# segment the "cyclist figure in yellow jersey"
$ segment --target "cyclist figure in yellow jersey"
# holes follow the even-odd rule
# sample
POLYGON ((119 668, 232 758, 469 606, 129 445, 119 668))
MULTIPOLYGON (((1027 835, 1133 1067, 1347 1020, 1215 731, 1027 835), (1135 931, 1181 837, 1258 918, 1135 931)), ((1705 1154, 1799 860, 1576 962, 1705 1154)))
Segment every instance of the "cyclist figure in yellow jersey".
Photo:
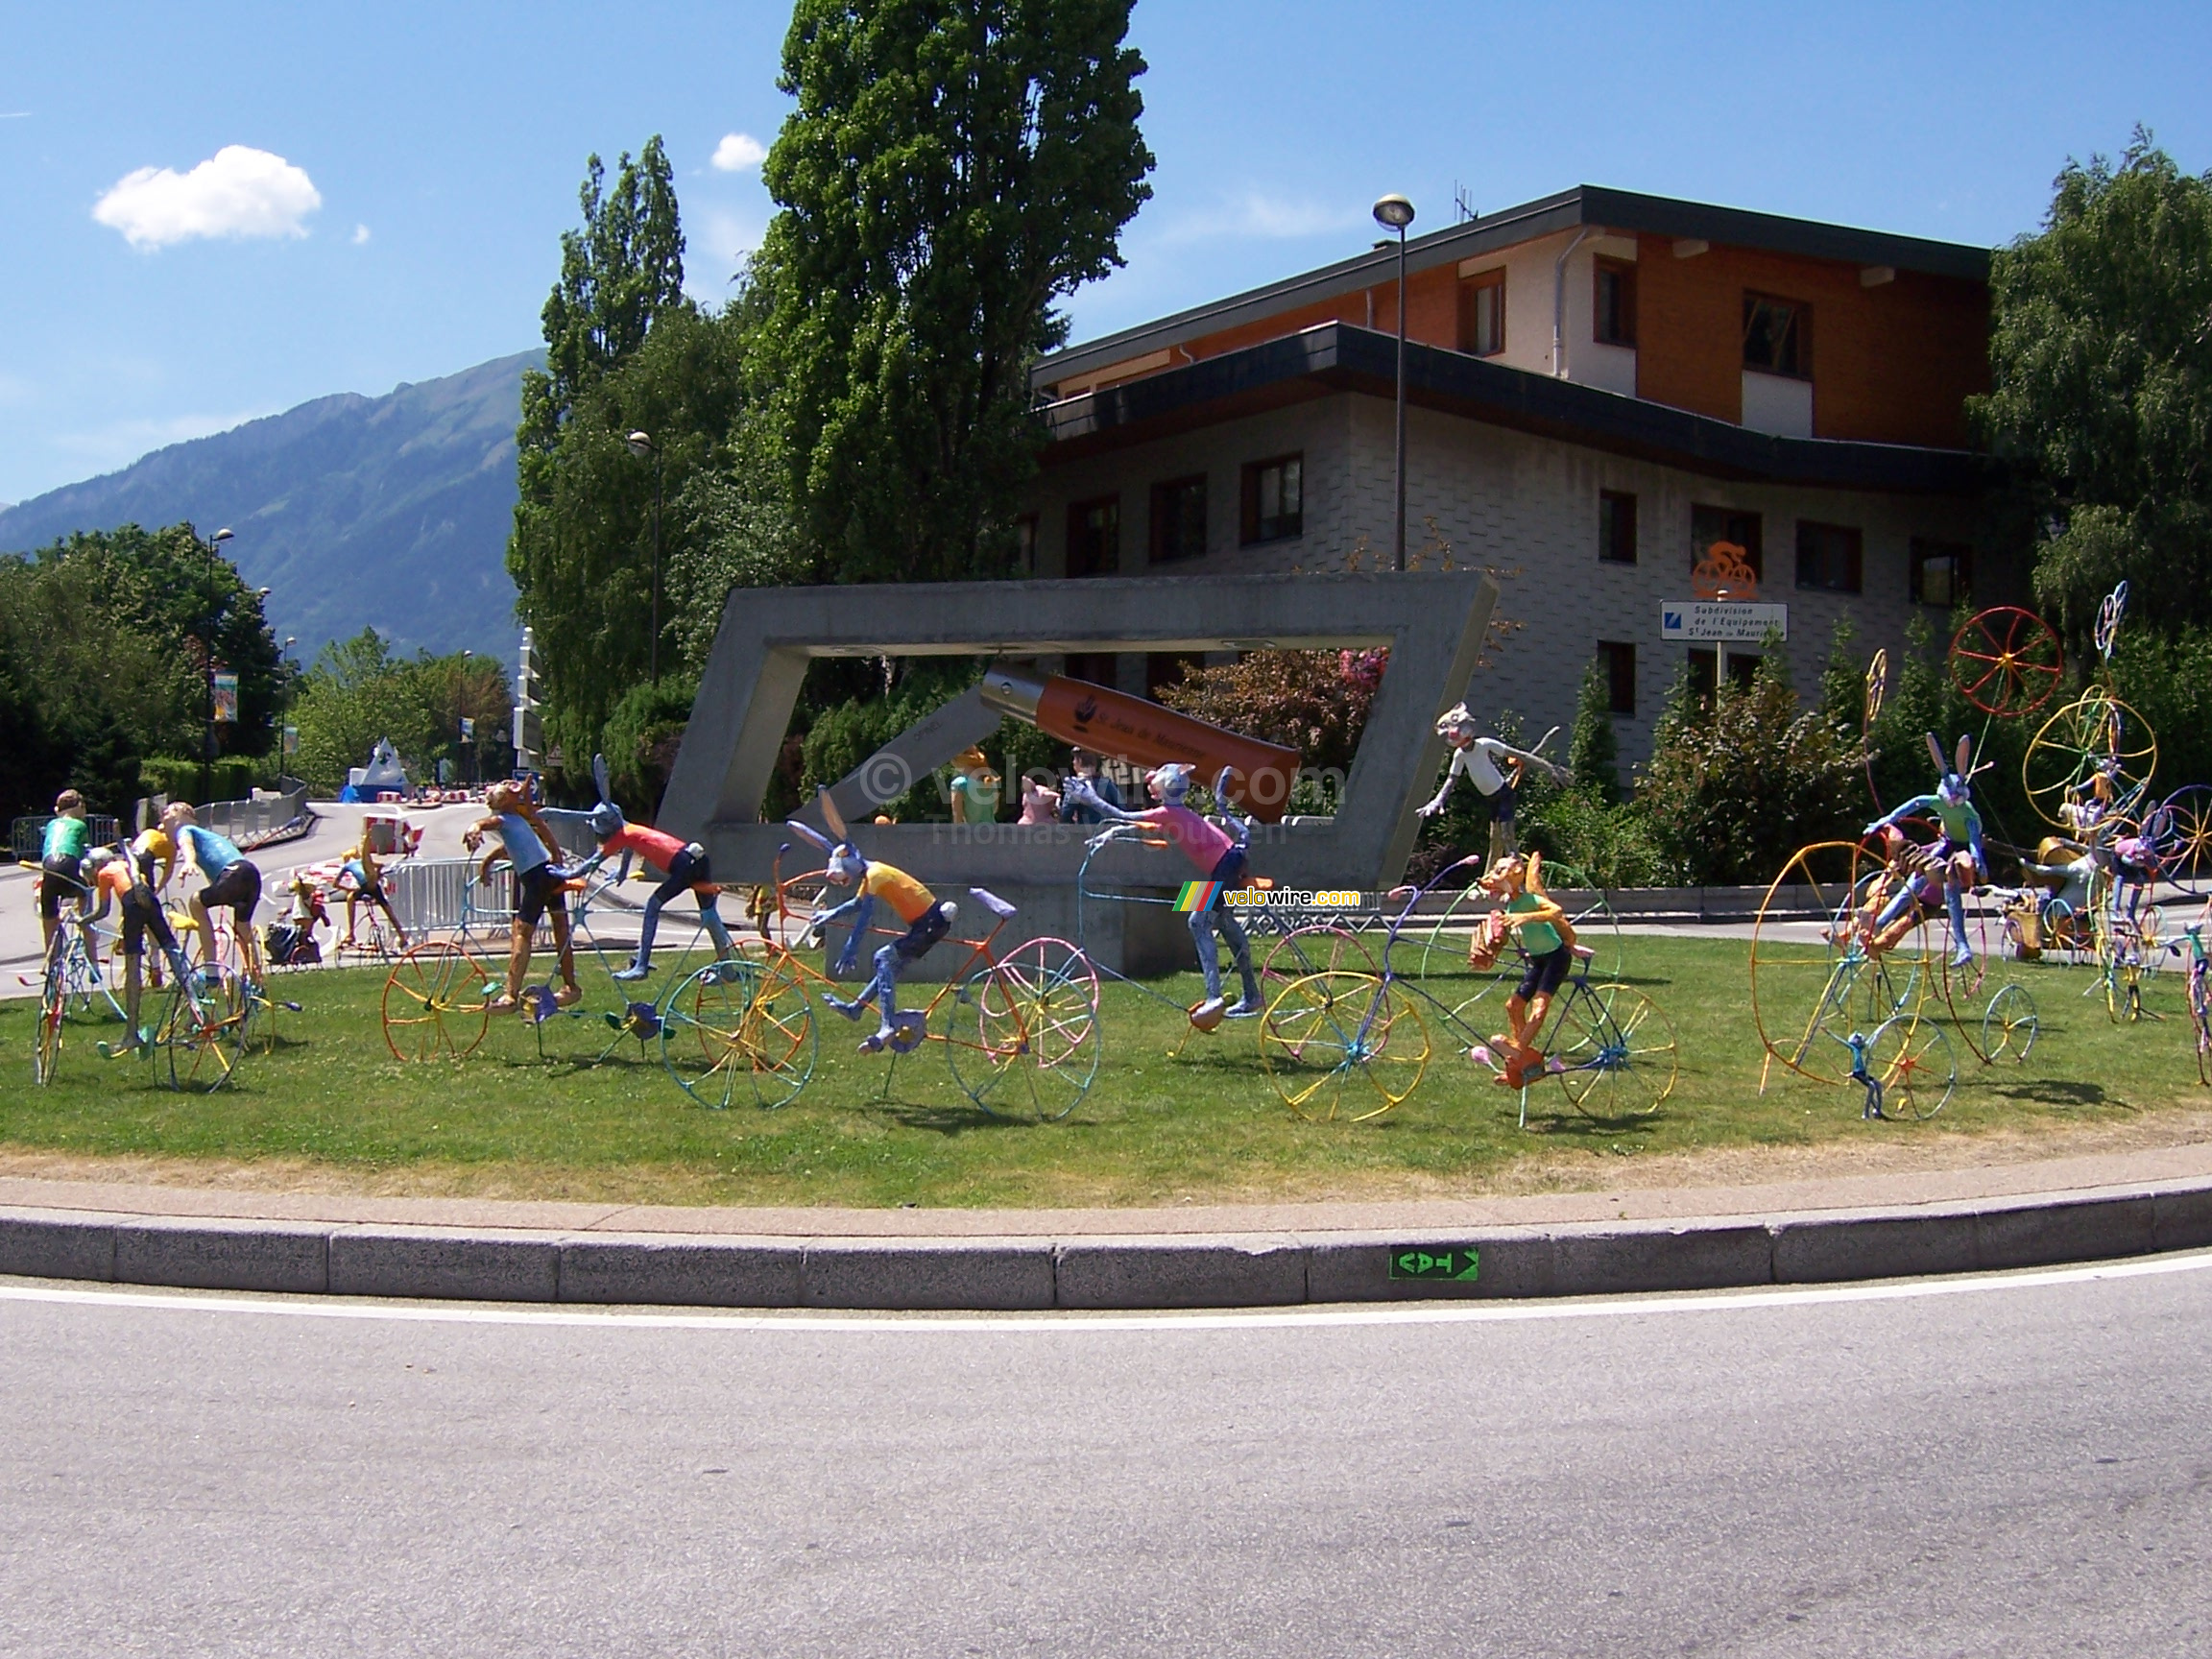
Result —
POLYGON ((886 863, 865 860, 850 841, 830 842, 806 825, 793 821, 788 826, 829 854, 827 877, 833 885, 857 887, 854 898, 814 917, 807 929, 809 943, 819 942, 829 925, 850 919, 850 931, 830 972, 835 978, 851 975, 856 969, 860 949, 878 899, 908 926, 905 932, 874 952, 874 974, 858 997, 849 1000, 825 993, 825 1002, 848 1019, 857 1021, 872 1000, 879 1005, 880 1027, 858 1046, 863 1052, 877 1052, 888 1045, 897 1052, 908 1052, 922 1041, 925 1015, 917 1011, 900 1012, 895 1003, 900 970, 920 960, 948 931, 958 911, 953 902, 938 902, 926 887, 906 873, 886 863))
POLYGON ((140 1048, 149 1039, 139 1021, 146 939, 150 933, 174 974, 181 978, 190 973, 156 893, 167 882, 175 854, 169 837, 157 830, 144 832, 130 846, 97 850, 85 861, 98 903, 91 919, 104 918, 112 902, 120 910, 119 954, 125 966, 125 1007, 127 1034, 123 1043, 99 1045, 101 1054, 111 1059, 140 1048))

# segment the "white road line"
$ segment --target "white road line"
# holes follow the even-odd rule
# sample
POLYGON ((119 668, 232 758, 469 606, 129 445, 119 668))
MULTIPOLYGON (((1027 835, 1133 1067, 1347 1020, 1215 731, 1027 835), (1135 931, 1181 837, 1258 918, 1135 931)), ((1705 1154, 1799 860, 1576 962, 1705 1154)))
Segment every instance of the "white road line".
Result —
POLYGON ((1097 1314, 1075 1311, 995 1315, 862 1314, 796 1310, 664 1313, 468 1305, 429 1305, 347 1298, 290 1300, 231 1294, 171 1293, 0 1284, 0 1302, 39 1303, 171 1311, 410 1323, 517 1325, 634 1330, 883 1334, 1157 1332, 1475 1324, 1701 1313, 2003 1292, 2212 1269, 2212 1251, 2100 1264, 1958 1278, 1808 1287, 1637 1296, 1607 1300, 1358 1307, 1179 1313, 1097 1314))

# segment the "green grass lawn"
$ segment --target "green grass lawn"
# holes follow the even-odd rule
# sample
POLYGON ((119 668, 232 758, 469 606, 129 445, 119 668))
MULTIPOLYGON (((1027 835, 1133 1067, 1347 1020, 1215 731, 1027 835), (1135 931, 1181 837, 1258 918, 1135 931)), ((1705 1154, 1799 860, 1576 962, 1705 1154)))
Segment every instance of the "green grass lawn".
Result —
MULTIPOLYGON (((1400 1108, 1369 1122, 1301 1122, 1285 1112, 1260 1061, 1254 1022, 1233 1022, 1171 1054, 1186 1025, 1179 1011, 1128 985, 1109 984, 1103 1008, 1103 1058, 1090 1094, 1065 1122, 1005 1122, 977 1112, 954 1085, 939 1046, 897 1063, 853 1051, 858 1029, 824 1014, 820 1063, 810 1087, 782 1110, 703 1111, 674 1086, 654 1052, 625 1044, 593 1067, 609 1034, 597 1012, 619 1002, 602 969, 586 964, 589 1018, 558 1018, 541 1031, 502 1017, 474 1056, 458 1063, 404 1064, 392 1059, 380 1033, 381 973, 333 972, 278 976, 304 1011, 282 1017, 279 1047, 246 1059, 229 1089, 205 1097, 159 1090, 148 1065, 99 1059, 92 1043, 119 1026, 73 1022, 56 1083, 31 1084, 32 1002, 0 1002, 0 1152, 300 1166, 375 1190, 683 1203, 1042 1206, 1481 1193, 1527 1161, 1838 1142, 1883 1142, 2128 1118, 2203 1105, 2178 973, 2152 981, 2148 1006, 2164 1021, 2112 1025, 2085 970, 2005 965, 2038 1003, 2041 1036, 2028 1063, 1985 1070, 1960 1044, 1959 1091, 1942 1116, 1924 1123, 1862 1122, 1860 1091, 1779 1076, 1763 1097, 1743 941, 1627 938, 1622 973, 1672 1017, 1682 1064, 1675 1093, 1653 1116, 1594 1123, 1574 1113, 1556 1081, 1531 1090, 1527 1129, 1516 1126, 1517 1098, 1452 1046, 1450 1031, 1431 1022, 1431 1059, 1420 1087, 1400 1108)), ((1195 975, 1157 987, 1179 1003, 1198 997, 1195 975)))

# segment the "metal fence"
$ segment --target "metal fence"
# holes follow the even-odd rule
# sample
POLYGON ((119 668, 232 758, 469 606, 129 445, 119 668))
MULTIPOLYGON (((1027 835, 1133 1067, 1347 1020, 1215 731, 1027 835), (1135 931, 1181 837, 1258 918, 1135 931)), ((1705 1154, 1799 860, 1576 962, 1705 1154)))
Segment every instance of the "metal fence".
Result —
POLYGON ((449 931, 467 925, 472 928, 506 926, 513 915, 512 874, 501 867, 489 881, 472 885, 470 878, 478 861, 468 858, 407 860, 385 869, 383 888, 393 904, 400 926, 411 938, 436 931, 449 931))
MULTIPOLYGON (((53 821, 53 814, 17 817, 12 821, 12 857, 17 861, 38 862, 41 856, 45 827, 53 821)), ((119 838, 120 830, 116 818, 103 815, 87 815, 88 846, 95 847, 111 845, 119 838)))
POLYGON ((277 837, 304 821, 307 807, 308 789, 304 784, 282 792, 257 792, 252 800, 210 803, 196 809, 200 825, 248 851, 277 837))

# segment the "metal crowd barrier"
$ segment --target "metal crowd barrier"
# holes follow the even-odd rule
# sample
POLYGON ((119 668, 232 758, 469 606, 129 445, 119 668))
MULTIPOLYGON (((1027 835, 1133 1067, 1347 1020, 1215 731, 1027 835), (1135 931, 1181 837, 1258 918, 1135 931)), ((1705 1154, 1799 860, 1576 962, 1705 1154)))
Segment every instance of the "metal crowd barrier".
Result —
MULTIPOLYGON (((14 818, 12 828, 12 857, 18 861, 38 862, 42 851, 44 830, 55 815, 41 814, 14 818)), ((118 821, 113 817, 102 815, 87 815, 88 846, 95 847, 112 845, 120 835, 118 821)))
POLYGON ((309 790, 302 784, 293 790, 269 794, 252 800, 211 803, 197 808, 197 818, 201 826, 227 838, 248 851, 304 819, 309 790))
POLYGON ((513 917, 513 889, 511 874, 502 867, 486 882, 471 887, 469 879, 478 860, 468 858, 412 859, 385 868, 382 884, 402 927, 411 938, 459 928, 466 923, 472 928, 504 928, 513 917))

